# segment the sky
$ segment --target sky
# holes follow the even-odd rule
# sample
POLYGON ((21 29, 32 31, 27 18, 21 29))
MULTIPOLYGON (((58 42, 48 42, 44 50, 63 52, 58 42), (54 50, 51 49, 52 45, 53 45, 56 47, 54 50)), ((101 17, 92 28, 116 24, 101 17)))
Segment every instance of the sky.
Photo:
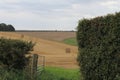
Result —
POLYGON ((84 18, 93 18, 99 16, 106 15, 110 13, 120 12, 120 0, 0 0, 0 23, 12 24, 15 28, 17 30, 75 30, 78 24, 78 21, 84 18))

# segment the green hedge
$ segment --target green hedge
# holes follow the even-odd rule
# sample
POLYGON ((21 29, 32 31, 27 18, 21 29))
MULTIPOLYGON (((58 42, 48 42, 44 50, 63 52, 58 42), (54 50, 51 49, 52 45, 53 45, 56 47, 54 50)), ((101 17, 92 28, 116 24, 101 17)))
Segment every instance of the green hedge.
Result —
POLYGON ((120 80, 120 13, 117 13, 113 14, 109 14, 106 16, 97 17, 92 19, 86 19, 80 20, 77 29, 78 29, 77 34, 77 38, 79 49, 79 53, 78 60, 80 67, 80 71, 82 72, 83 80, 120 80))
POLYGON ((5 68, 9 70, 10 69, 24 69, 25 65, 26 67, 27 62, 29 59, 24 56, 27 54, 29 54, 29 51, 32 51, 33 49, 34 44, 31 42, 29 42, 17 40, 8 39, 0 38, 0 67, 1 67, 5 68))

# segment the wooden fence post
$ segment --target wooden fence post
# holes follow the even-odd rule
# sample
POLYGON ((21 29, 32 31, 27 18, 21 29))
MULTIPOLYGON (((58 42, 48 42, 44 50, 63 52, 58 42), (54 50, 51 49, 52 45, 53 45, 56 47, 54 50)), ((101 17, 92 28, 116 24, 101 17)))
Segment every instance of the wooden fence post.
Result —
POLYGON ((35 79, 37 76, 37 68, 38 56, 37 54, 33 54, 32 58, 33 56, 32 60, 31 71, 31 76, 33 80, 35 80, 35 79))

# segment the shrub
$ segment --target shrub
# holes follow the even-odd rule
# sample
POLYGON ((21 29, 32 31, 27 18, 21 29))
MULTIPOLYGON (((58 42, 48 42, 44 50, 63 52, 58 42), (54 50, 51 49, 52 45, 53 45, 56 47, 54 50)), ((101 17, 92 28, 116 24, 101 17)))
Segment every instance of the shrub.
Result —
POLYGON ((120 80, 120 13, 113 14, 115 15, 110 14, 106 16, 97 17, 92 19, 84 19, 79 21, 77 34, 77 38, 79 49, 79 53, 78 60, 83 78, 83 80, 120 80))
POLYGON ((33 49, 34 44, 32 42, 28 42, 17 40, 7 39, 1 38, 0 41, 0 66, 4 67, 2 68, 12 69, 10 68, 17 69, 24 69, 25 65, 26 66, 28 59, 29 58, 25 57, 27 53, 28 55, 33 49))
POLYGON ((17 70, 12 71, 14 70, 7 71, 9 70, 1 69, 0 67, 0 80, 29 80, 27 79, 26 78, 26 74, 23 72, 25 71, 17 70))

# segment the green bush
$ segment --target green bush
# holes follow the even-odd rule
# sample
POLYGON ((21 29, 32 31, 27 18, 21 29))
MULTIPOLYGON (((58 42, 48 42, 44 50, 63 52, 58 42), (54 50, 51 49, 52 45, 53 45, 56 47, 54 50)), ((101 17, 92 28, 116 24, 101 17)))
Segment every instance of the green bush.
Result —
POLYGON ((34 44, 32 42, 28 42, 17 40, 7 39, 1 38, 0 41, 0 67, 2 67, 8 69, 8 70, 12 68, 15 69, 24 69, 25 65, 26 66, 28 59, 29 58, 25 57, 27 53, 28 54, 31 52, 28 52, 33 50, 33 48, 34 44))
POLYGON ((84 19, 79 21, 77 34, 77 38, 79 49, 79 53, 78 60, 83 78, 83 80, 120 80, 120 13, 115 13, 117 14, 110 14, 106 16, 97 17, 92 19, 84 19))

